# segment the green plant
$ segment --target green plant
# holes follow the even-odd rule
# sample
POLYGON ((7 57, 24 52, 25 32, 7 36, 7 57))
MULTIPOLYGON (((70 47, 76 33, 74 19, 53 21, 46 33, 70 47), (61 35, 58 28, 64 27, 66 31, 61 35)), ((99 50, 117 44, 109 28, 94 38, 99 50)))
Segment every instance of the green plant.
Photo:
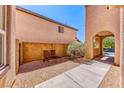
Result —
POLYGON ((75 41, 71 42, 68 46, 67 53, 71 58, 75 58, 79 57, 84 56, 85 52, 85 44, 82 43, 78 41, 75 41))
POLYGON ((103 41, 104 48, 105 47, 110 48, 114 48, 115 46, 115 42, 114 37, 106 37, 103 41))

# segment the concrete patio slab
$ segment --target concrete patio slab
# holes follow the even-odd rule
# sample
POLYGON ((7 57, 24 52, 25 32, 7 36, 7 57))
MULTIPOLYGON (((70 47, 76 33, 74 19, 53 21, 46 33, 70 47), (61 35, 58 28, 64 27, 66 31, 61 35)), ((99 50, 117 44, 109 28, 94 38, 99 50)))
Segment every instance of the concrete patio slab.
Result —
POLYGON ((44 88, 68 88, 66 87, 71 88, 81 88, 77 83, 73 81, 68 77, 64 74, 62 74, 49 80, 40 84, 35 86, 37 88, 41 87, 44 88))
POLYGON ((68 77, 70 77, 73 81, 77 82, 80 86, 87 88, 92 88, 95 87, 93 88, 97 87, 98 87, 98 86, 103 78, 104 77, 102 77, 95 73, 91 71, 84 69, 80 69, 82 68, 78 67, 74 69, 65 73, 68 77))
POLYGON ((101 76, 103 76, 106 74, 105 71, 106 73, 111 66, 110 64, 106 64, 105 66, 100 66, 105 64, 106 63, 102 64, 101 65, 99 61, 99 63, 97 62, 98 63, 93 63, 90 65, 85 64, 81 65, 80 64, 80 68, 88 70, 93 72, 101 76))
POLYGON ((57 87, 61 88, 65 87, 64 88, 76 87, 74 88, 78 87, 87 88, 95 88, 99 87, 100 84, 106 74, 109 70, 109 69, 111 66, 111 64, 102 63, 100 62, 95 61, 91 62, 87 64, 83 64, 75 68, 68 71, 63 74, 53 78, 47 81, 35 86, 36 87, 42 88, 46 87, 47 88, 51 87, 52 89, 52 87, 57 88, 57 87))
POLYGON ((111 64, 104 63, 96 60, 93 60, 85 64, 89 65, 96 66, 100 68, 106 68, 106 66, 110 66, 111 64))

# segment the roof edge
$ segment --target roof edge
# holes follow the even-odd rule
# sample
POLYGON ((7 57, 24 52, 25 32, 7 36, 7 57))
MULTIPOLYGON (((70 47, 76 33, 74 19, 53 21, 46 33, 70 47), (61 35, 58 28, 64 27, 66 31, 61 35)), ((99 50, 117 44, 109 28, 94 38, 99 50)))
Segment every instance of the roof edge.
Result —
POLYGON ((57 24, 61 25, 74 30, 77 31, 79 30, 71 26, 61 23, 50 18, 44 16, 40 14, 34 12, 30 10, 23 8, 19 6, 15 6, 17 7, 15 8, 19 10, 27 13, 35 16, 43 19, 48 21, 53 22, 57 24))

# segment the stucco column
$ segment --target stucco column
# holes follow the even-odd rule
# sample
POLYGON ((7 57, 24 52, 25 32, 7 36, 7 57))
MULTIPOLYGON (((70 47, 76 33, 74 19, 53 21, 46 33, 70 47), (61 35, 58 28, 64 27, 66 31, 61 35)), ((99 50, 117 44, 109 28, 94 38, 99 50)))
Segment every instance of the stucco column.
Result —
POLYGON ((120 73, 121 73, 120 76, 121 74, 120 79, 120 87, 123 87, 124 89, 124 9, 122 8, 120 8, 120 66, 121 70, 120 73))
POLYGON ((99 55, 102 55, 102 36, 101 38, 100 36, 96 38, 96 44, 99 48, 99 55))
POLYGON ((93 57, 93 41, 91 37, 87 38, 86 36, 86 51, 85 58, 88 59, 92 59, 93 57))
POLYGON ((5 77, 5 86, 3 87, 10 87, 12 84, 15 78, 16 72, 15 65, 16 67, 15 60, 15 31, 16 19, 15 21, 16 15, 16 6, 12 5, 13 6, 10 5, 8 6, 10 10, 9 9, 10 15, 9 16, 10 30, 11 34, 10 32, 10 39, 11 37, 10 42, 10 55, 11 53, 10 58, 10 64, 9 62, 10 68, 5 77))

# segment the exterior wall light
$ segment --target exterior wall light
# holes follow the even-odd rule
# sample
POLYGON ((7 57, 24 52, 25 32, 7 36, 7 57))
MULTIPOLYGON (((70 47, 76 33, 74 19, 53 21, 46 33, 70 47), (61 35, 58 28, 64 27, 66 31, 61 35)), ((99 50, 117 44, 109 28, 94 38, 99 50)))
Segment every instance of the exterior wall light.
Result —
POLYGON ((107 6, 107 10, 109 10, 109 6, 107 6))

